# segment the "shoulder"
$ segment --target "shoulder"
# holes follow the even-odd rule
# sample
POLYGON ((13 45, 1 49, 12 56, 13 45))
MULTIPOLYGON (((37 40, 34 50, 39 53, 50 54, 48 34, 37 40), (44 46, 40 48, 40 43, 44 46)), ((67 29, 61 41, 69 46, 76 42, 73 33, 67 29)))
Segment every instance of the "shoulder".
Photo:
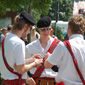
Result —
POLYGON ((26 48, 33 48, 35 45, 36 47, 36 45, 38 42, 38 40, 36 40, 26 45, 26 48))
POLYGON ((20 39, 20 38, 15 35, 10 33, 6 38, 6 42, 9 42, 10 44, 17 45, 24 45, 24 41, 20 39))

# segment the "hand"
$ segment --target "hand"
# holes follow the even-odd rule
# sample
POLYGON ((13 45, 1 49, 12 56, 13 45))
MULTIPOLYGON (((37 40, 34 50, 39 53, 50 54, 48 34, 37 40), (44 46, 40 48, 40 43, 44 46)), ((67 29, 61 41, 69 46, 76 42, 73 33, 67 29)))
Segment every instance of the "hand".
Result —
POLYGON ((36 54, 31 57, 31 58, 34 63, 35 59, 41 59, 43 57, 41 55, 37 54, 36 54))
POLYGON ((25 61, 26 65, 27 63, 31 63, 35 61, 35 59, 41 59, 41 55, 37 54, 33 55, 31 58, 25 59, 25 61))
POLYGON ((32 56, 32 58, 41 59, 43 57, 39 54, 36 54, 32 56))
POLYGON ((36 85, 36 83, 33 78, 28 78, 26 81, 27 84, 30 85, 36 85))
POLYGON ((46 59, 51 55, 49 52, 47 52, 44 57, 46 61, 46 59))
POLYGON ((35 67, 40 67, 41 66, 43 62, 42 63, 41 59, 37 59, 33 62, 35 62, 35 67))

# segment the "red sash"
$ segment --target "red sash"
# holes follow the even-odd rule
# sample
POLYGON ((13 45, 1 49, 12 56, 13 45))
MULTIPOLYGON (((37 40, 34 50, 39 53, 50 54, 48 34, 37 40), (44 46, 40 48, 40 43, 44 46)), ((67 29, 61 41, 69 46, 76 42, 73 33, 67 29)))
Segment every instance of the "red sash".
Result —
POLYGON ((18 76, 20 80, 22 77, 22 75, 17 73, 18 72, 14 72, 13 68, 11 68, 8 64, 4 55, 4 42, 5 38, 9 35, 6 35, 3 40, 2 43, 2 55, 4 63, 7 69, 12 73, 18 76))
POLYGON ((2 80, 2 81, 1 85, 26 85, 26 83, 25 79, 15 79, 13 80, 2 80))
POLYGON ((76 59, 74 55, 69 41, 65 41, 64 43, 72 57, 74 64, 75 67, 79 76, 82 81, 83 85, 85 85, 85 81, 81 72, 78 67, 78 64, 76 59))
MULTIPOLYGON (((39 77, 40 77, 45 68, 44 67, 44 62, 43 63, 42 66, 41 66, 38 68, 37 69, 32 77, 34 78, 39 77)), ((55 38, 47 52, 49 52, 51 55, 53 51, 60 41, 61 40, 59 40, 55 38)), ((43 57, 43 61, 45 60, 44 59, 43 57)))

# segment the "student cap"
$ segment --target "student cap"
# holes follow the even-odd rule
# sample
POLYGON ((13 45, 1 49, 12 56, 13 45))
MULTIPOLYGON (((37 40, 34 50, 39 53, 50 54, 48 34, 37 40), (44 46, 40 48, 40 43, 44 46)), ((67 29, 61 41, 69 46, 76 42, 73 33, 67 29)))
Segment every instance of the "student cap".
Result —
POLYGON ((45 27, 49 27, 51 23, 51 18, 47 16, 46 16, 42 18, 37 22, 37 27, 40 28, 45 27))
POLYGON ((29 13, 25 12, 21 12, 20 17, 20 19, 26 19, 27 20, 29 24, 34 25, 36 24, 35 20, 33 18, 29 13))

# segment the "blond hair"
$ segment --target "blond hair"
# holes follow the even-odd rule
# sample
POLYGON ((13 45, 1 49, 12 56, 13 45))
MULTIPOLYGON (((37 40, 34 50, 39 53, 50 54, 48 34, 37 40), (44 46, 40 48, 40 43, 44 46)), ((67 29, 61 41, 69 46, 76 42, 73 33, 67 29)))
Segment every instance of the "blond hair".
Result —
POLYGON ((22 30, 22 29, 24 26, 26 24, 31 25, 26 21, 28 20, 22 19, 21 20, 19 15, 18 14, 15 18, 14 23, 12 28, 14 28, 11 30, 22 30))

